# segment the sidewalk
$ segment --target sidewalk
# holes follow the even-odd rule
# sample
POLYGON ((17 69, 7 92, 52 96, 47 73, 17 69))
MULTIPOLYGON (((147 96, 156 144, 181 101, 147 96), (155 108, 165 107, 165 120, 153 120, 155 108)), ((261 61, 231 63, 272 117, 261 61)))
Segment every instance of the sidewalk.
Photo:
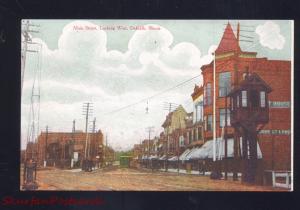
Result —
MULTIPOLYGON (((189 173, 184 169, 180 169, 179 172, 181 174, 195 175, 210 176, 211 172, 209 171, 205 172, 205 174, 202 173, 202 170, 201 172, 193 170, 189 173)), ((164 170, 166 169, 159 169, 159 171, 167 172, 176 173, 178 173, 178 169, 169 169, 166 171, 164 170)), ((232 172, 228 172, 228 177, 232 177, 233 175, 233 173, 232 172)), ((238 177, 241 177, 241 173, 238 173, 238 177)), ((222 172, 222 175, 225 176, 225 174, 226 173, 222 172)))

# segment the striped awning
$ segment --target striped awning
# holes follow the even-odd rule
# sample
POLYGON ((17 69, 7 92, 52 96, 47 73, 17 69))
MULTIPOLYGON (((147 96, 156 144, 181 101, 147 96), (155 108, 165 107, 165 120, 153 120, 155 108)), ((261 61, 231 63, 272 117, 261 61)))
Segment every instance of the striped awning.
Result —
MULTIPOLYGON (((214 142, 215 141, 211 140, 206 142, 203 146, 189 153, 186 157, 186 158, 190 160, 201 159, 213 158, 213 146, 214 142)), ((216 159, 220 160, 224 158, 225 156, 225 140, 220 138, 216 140, 216 159)), ((229 138, 231 139, 227 139, 227 157, 234 157, 234 142, 233 138, 229 138)), ((262 157, 262 153, 259 144, 257 144, 257 158, 261 159, 262 157)), ((240 140, 240 145, 242 151, 242 140, 240 140)))

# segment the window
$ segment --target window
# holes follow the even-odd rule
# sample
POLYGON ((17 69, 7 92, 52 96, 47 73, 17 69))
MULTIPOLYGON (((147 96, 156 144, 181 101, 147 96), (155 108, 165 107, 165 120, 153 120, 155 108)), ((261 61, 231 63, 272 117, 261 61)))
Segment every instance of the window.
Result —
POLYGON ((191 137, 192 135, 192 143, 195 139, 195 133, 193 128, 192 133, 191 137))
POLYGON ((260 91, 260 106, 262 107, 266 107, 266 93, 264 91, 260 91))
POLYGON ((206 132, 207 130, 207 116, 204 116, 204 128, 206 132))
POLYGON ((251 104, 251 107, 255 108, 259 107, 259 95, 258 91, 254 90, 251 90, 249 93, 249 100, 251 104))
POLYGON ((239 95, 237 95, 237 108, 239 108, 239 95))
POLYGON ((203 121, 202 120, 203 107, 202 106, 203 104, 204 103, 200 102, 196 104, 195 107, 195 122, 203 121))
POLYGON ((210 105, 211 103, 211 84, 209 83, 208 82, 204 88, 204 105, 210 105))
POLYGON ((202 138, 202 127, 198 127, 198 140, 201 140, 202 138))
POLYGON ((179 143, 180 147, 184 146, 184 138, 185 137, 181 136, 179 138, 179 143))
POLYGON ((219 73, 219 97, 225 97, 229 92, 231 88, 231 73, 229 72, 222 72, 224 73, 219 73))
POLYGON ((207 131, 212 131, 212 115, 208 115, 207 118, 207 131))
MULTIPOLYGON (((220 109, 220 127, 224 127, 225 125, 225 109, 220 109)), ((231 110, 227 109, 227 126, 230 126, 230 111, 231 110)))
POLYGON ((242 91, 242 107, 247 107, 247 91, 242 91))
POLYGON ((198 137, 198 130, 196 128, 194 131, 194 141, 199 140, 197 139, 198 137))

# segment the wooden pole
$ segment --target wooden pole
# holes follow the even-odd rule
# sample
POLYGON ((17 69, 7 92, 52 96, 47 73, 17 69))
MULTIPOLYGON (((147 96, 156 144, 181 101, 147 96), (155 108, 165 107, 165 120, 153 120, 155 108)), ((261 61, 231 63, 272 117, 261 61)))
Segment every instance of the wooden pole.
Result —
POLYGON ((224 164, 225 168, 224 166, 225 171, 224 169, 225 175, 225 180, 229 179, 228 178, 227 175, 228 177, 228 167, 227 158, 228 154, 226 153, 228 153, 227 142, 227 86, 226 88, 225 104, 225 123, 224 127, 225 125, 224 133, 225 149, 225 153, 224 164))

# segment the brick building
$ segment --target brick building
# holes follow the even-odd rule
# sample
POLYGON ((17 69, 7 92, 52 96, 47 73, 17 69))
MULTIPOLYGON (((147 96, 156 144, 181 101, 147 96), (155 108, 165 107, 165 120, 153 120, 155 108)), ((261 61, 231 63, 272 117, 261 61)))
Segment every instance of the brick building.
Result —
POLYGON ((193 102, 193 108, 192 117, 188 120, 190 123, 187 122, 188 134, 187 132, 188 143, 188 147, 191 148, 201 146, 204 144, 203 131, 204 133, 203 118, 203 99, 204 101, 203 94, 203 86, 199 86, 195 85, 194 91, 191 95, 193 102))
POLYGON ((86 148, 86 133, 81 131, 69 132, 43 132, 39 135, 37 143, 38 151, 38 161, 40 165, 45 165, 44 161, 50 166, 71 167, 71 165, 75 167, 80 165, 86 154, 86 157, 99 162, 103 161, 103 134, 100 130, 94 133, 88 133, 88 143, 86 148))
MULTIPOLYGON (((269 122, 260 132, 258 136, 258 141, 262 152, 264 165, 264 169, 285 170, 291 170, 291 62, 282 60, 270 60, 266 58, 260 58, 256 57, 257 53, 244 51, 240 48, 239 41, 239 30, 235 35, 229 23, 228 23, 225 30, 219 45, 215 52, 215 65, 216 73, 215 77, 216 85, 216 138, 221 137, 222 128, 225 122, 225 96, 242 80, 246 73, 255 73, 261 77, 273 90, 268 96, 269 110, 269 122)), ((214 61, 209 64, 201 67, 203 78, 203 105, 204 133, 204 137, 205 141, 213 139, 213 102, 214 92, 213 75, 214 61)), ((230 125, 230 116, 228 119, 228 138, 232 138, 234 130, 230 125)), ((227 109, 228 117, 231 111, 227 109)), ((240 103, 244 100, 240 97, 240 103)))

